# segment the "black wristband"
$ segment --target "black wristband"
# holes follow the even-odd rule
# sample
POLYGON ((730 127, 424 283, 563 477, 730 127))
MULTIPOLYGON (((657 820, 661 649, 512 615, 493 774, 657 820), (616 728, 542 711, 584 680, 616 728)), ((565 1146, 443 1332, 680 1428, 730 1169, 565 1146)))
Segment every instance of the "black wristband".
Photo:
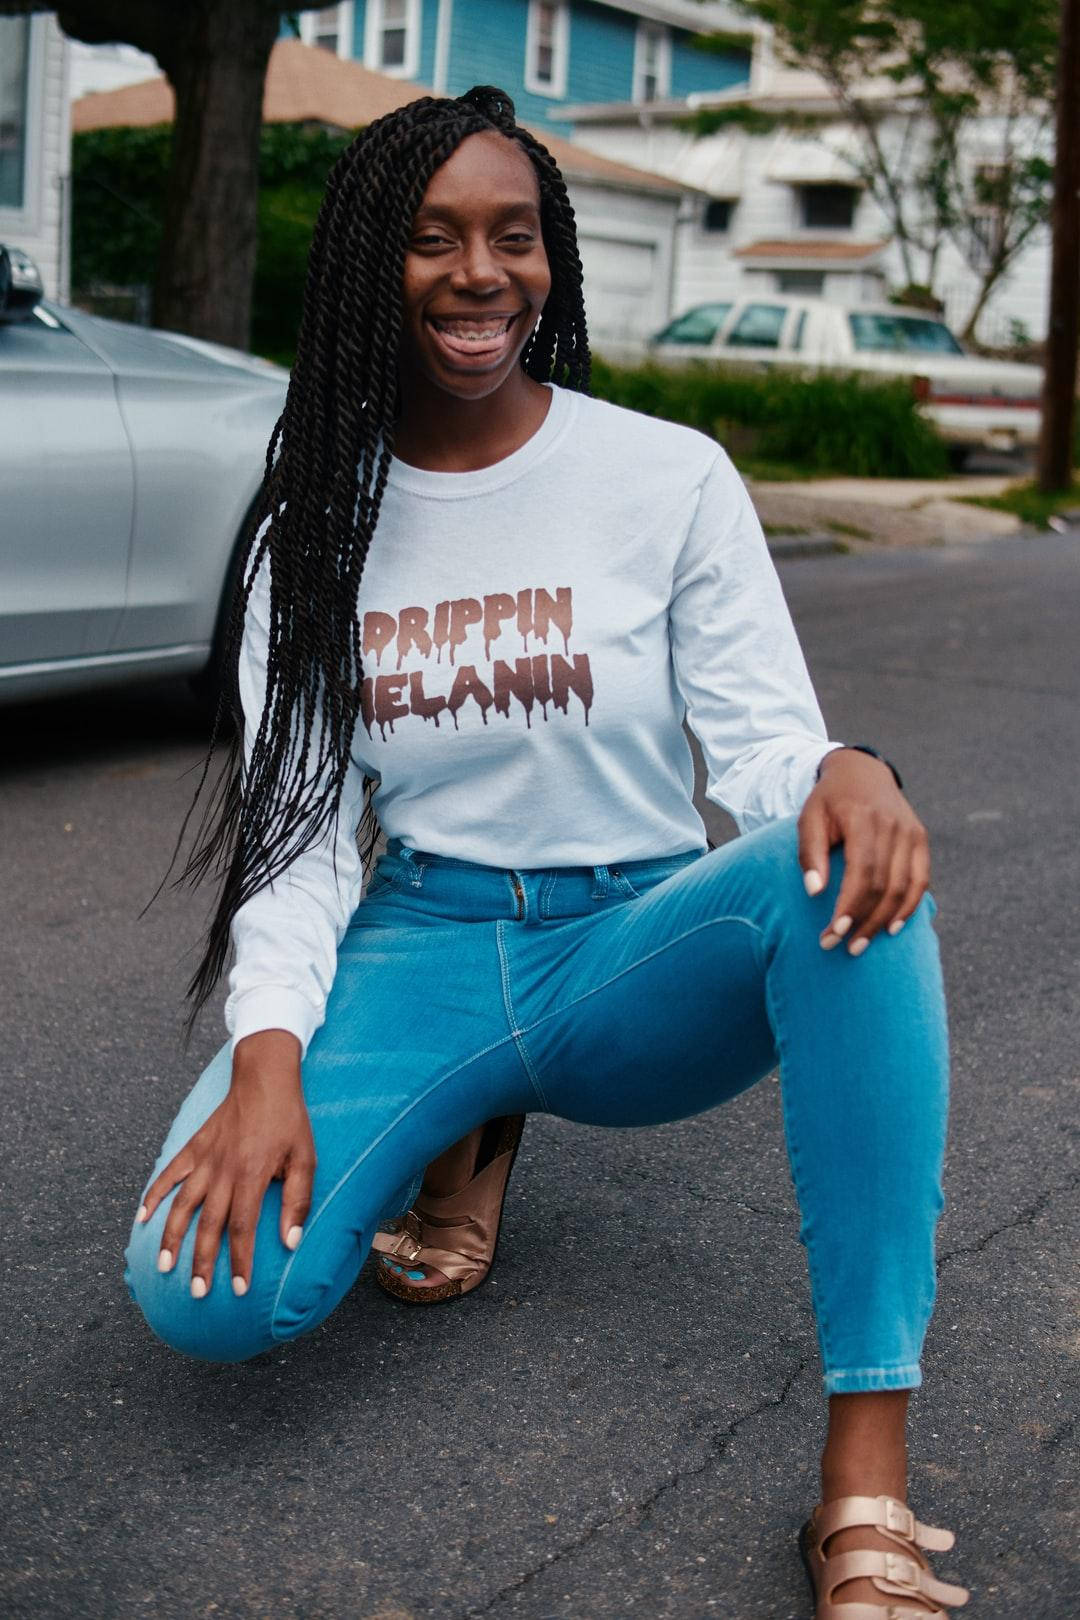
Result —
MULTIPOLYGON (((848 744, 844 743, 841 747, 865 753, 879 760, 888 766, 895 780, 898 789, 903 791, 903 784, 899 773, 890 760, 870 745, 862 744, 848 744)), ((821 774, 821 765, 823 761, 819 764, 816 774, 816 780, 820 780, 821 774)))

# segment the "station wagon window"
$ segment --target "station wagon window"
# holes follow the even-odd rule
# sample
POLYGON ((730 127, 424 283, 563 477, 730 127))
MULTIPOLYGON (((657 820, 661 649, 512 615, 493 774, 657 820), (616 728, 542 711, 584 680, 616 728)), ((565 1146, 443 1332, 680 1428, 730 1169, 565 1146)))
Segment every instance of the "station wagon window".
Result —
POLYGON ((781 332, 787 312, 787 305, 756 303, 745 307, 725 341, 731 346, 761 347, 778 348, 781 332))
POLYGON ((859 187, 841 184, 805 184, 799 187, 802 225, 807 228, 848 228, 852 226, 859 194, 859 187))
POLYGON ((723 233, 729 230, 735 200, 728 198, 713 198, 706 203, 702 219, 703 229, 711 233, 723 233))
POLYGON ((795 351, 801 350, 807 312, 803 308, 798 314, 790 341, 790 348, 795 351))
POLYGON ((31 19, 27 17, 0 17, 0 208, 21 209, 26 205, 24 193, 26 160, 29 47, 31 19))
POLYGON ((365 16, 364 60, 367 67, 396 77, 411 78, 417 75, 419 68, 420 0, 368 0, 365 16))
POLYGON ((642 20, 637 25, 635 45, 633 100, 640 103, 650 102, 667 97, 670 91, 671 61, 671 47, 669 31, 664 25, 642 20))
POLYGON ((677 318, 658 334, 656 341, 672 343, 705 344, 712 342, 732 307, 731 302, 718 302, 696 307, 677 318))
POLYGON ((964 354, 962 346, 944 323, 928 317, 877 312, 853 311, 847 315, 855 349, 862 352, 887 352, 964 354))
POLYGON ((530 0, 527 18, 525 78, 526 89, 535 93, 558 98, 566 95, 569 37, 569 9, 567 4, 551 0, 530 0))

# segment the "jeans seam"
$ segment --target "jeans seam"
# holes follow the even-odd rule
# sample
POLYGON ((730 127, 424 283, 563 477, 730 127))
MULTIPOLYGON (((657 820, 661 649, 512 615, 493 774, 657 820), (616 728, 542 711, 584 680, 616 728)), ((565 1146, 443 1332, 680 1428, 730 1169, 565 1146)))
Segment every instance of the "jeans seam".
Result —
POLYGON ((531 1023, 522 1026, 515 1032, 523 1036, 551 1018, 558 1016, 591 996, 608 987, 626 974, 704 929, 726 922, 740 922, 760 937, 762 931, 759 925, 751 919, 735 914, 726 914, 722 916, 709 918, 671 940, 666 941, 648 954, 637 958, 617 973, 593 986, 559 1007, 543 1014, 531 1023))
POLYGON ((523 1033, 518 1027, 513 1007, 508 958, 505 946, 503 919, 496 922, 496 943, 500 966, 500 976, 505 1010, 512 1037, 535 1094, 543 1110, 550 1111, 538 1074, 524 1044, 523 1033))
MULTIPOLYGON (((424 1103, 443 1085, 468 1065, 512 1039, 512 1034, 497 1039, 474 1052, 439 1077, 419 1096, 415 1098, 388 1123, 380 1134, 366 1145, 362 1154, 348 1166, 304 1225, 304 1238, 308 1236, 321 1217, 364 1161, 407 1116, 424 1103)), ((302 1242, 300 1248, 289 1257, 283 1270, 270 1313, 270 1332, 275 1342, 282 1342, 276 1326, 282 1295, 294 1264, 304 1247, 302 1242)))

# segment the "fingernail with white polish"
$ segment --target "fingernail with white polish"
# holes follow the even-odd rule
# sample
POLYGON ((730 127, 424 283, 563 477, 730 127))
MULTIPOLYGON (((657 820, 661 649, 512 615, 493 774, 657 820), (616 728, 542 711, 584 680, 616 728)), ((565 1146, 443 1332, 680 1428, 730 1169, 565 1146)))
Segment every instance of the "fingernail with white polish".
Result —
POLYGON ((838 938, 843 938, 851 928, 853 919, 849 915, 844 915, 835 922, 832 927, 832 931, 836 934, 838 938))
POLYGON ((855 957, 861 955, 868 947, 870 943, 869 939, 864 937, 854 940, 848 948, 848 955, 855 957))
POLYGON ((807 894, 812 897, 820 893, 825 886, 824 880, 819 872, 815 870, 809 870, 804 873, 804 884, 807 894))
POLYGON ((232 1285, 234 1293, 238 1296, 242 1296, 247 1293, 248 1285, 245 1279, 241 1276, 234 1276, 232 1279, 232 1285))
POLYGON ((173 1263, 173 1254, 167 1249, 162 1249, 159 1254, 157 1265, 159 1272, 165 1272, 171 1270, 173 1263))
POLYGON ((888 925, 888 933, 893 936, 899 933, 904 926, 906 919, 901 918, 895 920, 888 925))
POLYGON ((136 1222, 144 1222, 148 1216, 148 1211, 145 1204, 140 1204, 136 1216, 136 1222))
POLYGON ((207 1285, 205 1280, 199 1276, 193 1276, 191 1283, 191 1293, 194 1298, 204 1298, 207 1292, 207 1285))
POLYGON ((820 937, 819 942, 823 950, 832 950, 839 942, 839 937, 833 932, 828 932, 820 937))
POLYGON ((286 1245, 290 1250, 295 1250, 299 1245, 302 1235, 302 1228, 298 1225, 294 1225, 289 1229, 285 1239, 286 1245))

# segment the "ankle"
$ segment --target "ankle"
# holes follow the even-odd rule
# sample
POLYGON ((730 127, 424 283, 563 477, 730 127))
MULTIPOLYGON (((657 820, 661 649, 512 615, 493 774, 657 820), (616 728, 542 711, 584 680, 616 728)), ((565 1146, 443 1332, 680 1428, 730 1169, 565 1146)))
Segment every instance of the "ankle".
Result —
POLYGON ((848 1495, 878 1496, 887 1494, 905 1502, 907 1486, 906 1419, 908 1391, 831 1397, 829 1434, 821 1462, 822 1502, 848 1495))

